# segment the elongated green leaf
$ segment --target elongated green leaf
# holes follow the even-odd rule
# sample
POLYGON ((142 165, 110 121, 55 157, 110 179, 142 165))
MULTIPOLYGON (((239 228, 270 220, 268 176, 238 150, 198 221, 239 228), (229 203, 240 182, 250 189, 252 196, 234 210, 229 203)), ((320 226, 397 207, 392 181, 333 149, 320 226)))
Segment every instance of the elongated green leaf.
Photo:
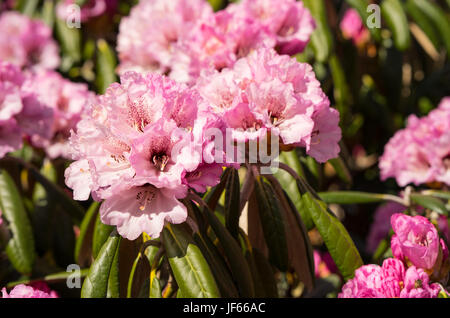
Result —
POLYGON ((434 3, 430 1, 426 0, 413 0, 414 4, 432 21, 435 27, 438 31, 444 44, 447 51, 447 54, 450 58, 450 32, 447 30, 450 30, 450 22, 448 18, 441 8, 434 3))
POLYGON ((274 193, 274 191, 271 186, 258 177, 256 181, 255 188, 256 199, 257 199, 259 209, 259 213, 266 243, 269 249, 269 259, 274 265, 282 271, 286 271, 288 262, 288 252, 286 238, 285 227, 281 213, 280 204, 274 193))
POLYGON ((96 221, 94 229, 92 244, 92 254, 94 258, 94 260, 97 256, 104 243, 105 243, 109 236, 112 231, 113 231, 114 227, 109 225, 104 224, 101 222, 100 215, 97 215, 96 221))
POLYGON ((324 0, 303 0, 304 5, 309 9, 316 22, 316 29, 313 33, 311 37, 311 43, 314 53, 316 59, 320 62, 325 62, 328 58, 333 50, 333 41, 330 29, 328 25, 328 21, 326 12, 326 8, 324 0))
MULTIPOLYGON (((11 282, 6 285, 7 288, 12 288, 17 285, 24 284, 28 285, 31 284, 38 282, 54 283, 59 282, 63 282, 65 281, 73 275, 73 272, 69 271, 69 272, 65 271, 61 272, 47 275, 46 276, 34 279, 24 279, 17 281, 11 282)), ((80 274, 79 278, 83 278, 88 275, 89 269, 87 268, 83 269, 81 269, 79 273, 80 274)))
POLYGON ((107 298, 119 298, 120 296, 120 289, 119 268, 119 260, 120 246, 120 242, 119 245, 116 250, 113 261, 111 267, 109 276, 108 280, 107 293, 107 298))
POLYGON ((393 34, 394 43, 397 49, 402 51, 407 49, 410 45, 410 35, 408 23, 406 15, 402 5, 399 0, 384 0, 381 4, 381 12, 388 26, 391 30, 393 34))
POLYGON ((105 40, 101 39, 97 41, 97 74, 96 83, 99 93, 104 93, 110 84, 117 81, 117 77, 115 73, 115 69, 117 65, 117 62, 113 51, 105 40))
POLYGON ((254 288, 250 270, 247 264, 246 260, 240 247, 236 241, 226 229, 215 214, 208 209, 205 209, 205 213, 209 223, 217 237, 223 249, 228 261, 233 279, 236 283, 241 297, 254 297, 254 288))
POLYGON ((183 225, 172 225, 168 224, 163 230, 162 235, 162 241, 166 251, 170 266, 175 277, 176 281, 184 296, 190 298, 212 298, 221 297, 212 273, 204 257, 192 238, 183 227, 183 225))
POLYGON ((232 169, 227 179, 226 185, 225 200, 225 221, 226 227, 232 236, 236 239, 238 239, 239 228, 240 208, 240 184, 238 171, 236 169, 232 169))
POLYGON ((345 280, 352 278, 356 269, 363 265, 360 255, 347 231, 340 221, 336 217, 330 213, 320 204, 314 199, 310 193, 305 193, 303 196, 305 203, 309 209, 312 218, 318 230, 326 245, 329 252, 345 280))
MULTIPOLYGON (((150 277, 151 282, 150 287, 150 292, 149 297, 152 298, 162 298, 162 292, 160 280, 152 273, 150 277)), ((179 295, 181 291, 181 289, 180 288, 179 291, 179 295)), ((177 298, 180 298, 178 295, 177 296, 177 298)))
MULTIPOLYGON (((307 229, 310 230, 315 226, 312 220, 308 213, 307 209, 304 208, 303 203, 300 192, 295 179, 287 172, 279 168, 275 175, 275 176, 282 186, 287 193, 289 197, 294 204, 304 223, 307 229)), ((299 176, 304 176, 303 170, 298 157, 295 151, 289 152, 282 152, 280 155, 280 161, 288 165, 294 169, 299 176)))
POLYGON ((381 39, 381 34, 380 29, 373 27, 368 27, 368 23, 370 16, 373 12, 368 11, 370 3, 372 3, 368 0, 346 0, 347 3, 356 10, 357 10, 362 20, 368 29, 375 40, 378 41, 381 39))
POLYGON ((327 203, 344 204, 360 204, 380 202, 387 200, 383 198, 383 195, 363 192, 353 191, 331 191, 329 192, 324 192, 318 193, 320 197, 323 201, 327 203))
POLYGON ((440 214, 446 215, 450 214, 446 207, 442 200, 433 197, 415 193, 410 195, 410 197, 412 201, 424 207, 425 208, 432 210, 440 214))
POLYGON ((422 192, 422 194, 429 196, 431 196, 447 200, 450 200, 450 192, 448 191, 431 190, 427 190, 422 192))
MULTIPOLYGON (((330 71, 333 79, 334 85, 334 91, 333 91, 336 103, 336 107, 340 114, 341 123, 346 116, 346 114, 349 109, 351 96, 349 90, 344 70, 340 61, 336 54, 331 54, 329 61, 330 71)), ((329 162, 334 166, 334 163, 343 163, 335 168, 338 176, 346 182, 349 183, 351 182, 351 177, 349 178, 349 174, 345 173, 346 171, 341 172, 341 167, 346 168, 342 161, 339 162, 339 158, 335 159, 331 159, 329 162)))
POLYGON ((55 24, 56 30, 56 34, 62 49, 64 56, 63 63, 62 67, 63 71, 67 71, 71 68, 73 64, 79 62, 81 58, 81 38, 80 29, 76 28, 69 28, 66 23, 66 21, 56 18, 55 24))
POLYGON ((32 18, 38 6, 39 2, 39 0, 19 0, 17 4, 16 5, 18 10, 24 14, 30 16, 32 18))
POLYGON ((76 241, 75 248, 75 254, 74 252, 75 259, 80 265, 83 261, 80 257, 80 253, 83 247, 85 247, 87 242, 89 229, 93 226, 96 215, 100 206, 100 202, 93 202, 86 213, 81 223, 79 235, 76 241))
POLYGON ((219 254, 210 249, 211 244, 206 243, 207 237, 204 238, 200 233, 194 233, 194 239, 208 263, 215 278, 218 287, 220 291, 221 296, 225 298, 233 298, 238 297, 238 292, 236 288, 233 283, 231 275, 226 267, 224 262, 219 254))
POLYGON ((53 28, 53 27, 55 20, 55 14, 54 1, 50 0, 44 0, 41 13, 42 19, 52 30, 53 28))
POLYGON ((119 249, 120 237, 117 233, 112 233, 101 249, 97 257, 91 267, 82 287, 81 294, 81 298, 104 298, 107 296, 109 279, 113 263, 114 263, 115 256, 119 249))
POLYGON ((407 0, 405 4, 405 8, 407 12, 412 18, 414 21, 427 36, 436 49, 437 47, 438 49, 440 40, 437 31, 432 22, 423 12, 416 4, 413 0, 407 0))
POLYGON ((270 264, 259 249, 252 248, 252 254, 255 265, 258 271, 261 282, 265 292, 266 297, 273 298, 278 298, 278 293, 277 286, 273 270, 270 264))
POLYGON ((145 281, 150 275, 150 266, 148 260, 145 255, 139 252, 133 264, 129 277, 127 291, 127 298, 137 297, 145 281))
POLYGON ((7 221, 8 227, 12 235, 6 246, 6 253, 11 263, 17 271, 25 275, 30 275, 32 271, 33 265, 35 258, 35 252, 32 228, 19 193, 14 182, 10 176, 6 171, 2 170, 0 172, 0 207, 4 217, 7 221))

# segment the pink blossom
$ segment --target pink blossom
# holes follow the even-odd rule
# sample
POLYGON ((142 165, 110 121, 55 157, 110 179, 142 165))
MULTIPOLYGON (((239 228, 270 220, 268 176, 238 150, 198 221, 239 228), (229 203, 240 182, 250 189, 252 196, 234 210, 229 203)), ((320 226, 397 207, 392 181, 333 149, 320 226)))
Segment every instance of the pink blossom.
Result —
POLYGON ((181 0, 148 0, 146 1, 141 1, 136 6, 132 8, 130 15, 121 20, 117 49, 120 61, 119 72, 123 75, 127 70, 132 70, 144 72, 157 72, 162 74, 170 71, 176 43, 183 34, 191 32, 194 24, 198 19, 212 15, 212 9, 206 1, 202 0, 191 0, 187 1, 181 0))
POLYGON ((405 285, 400 294, 400 298, 436 298, 439 293, 441 289, 439 285, 435 283, 433 284, 429 284, 429 278, 427 274, 424 270, 420 268, 416 268, 415 266, 411 266, 406 271, 403 284, 405 285))
POLYGON ((157 74, 143 75, 128 71, 121 78, 121 84, 113 83, 101 97, 86 110, 86 114, 77 125, 77 132, 73 134, 70 140, 74 162, 66 171, 66 184, 74 190, 74 198, 78 200, 86 200, 91 192, 95 200, 104 200, 100 210, 101 220, 106 224, 117 226, 118 233, 131 240, 136 239, 143 231, 154 237, 158 237, 165 222, 178 223, 184 222, 187 216, 186 207, 177 200, 184 198, 192 181, 194 189, 214 185, 219 181, 212 176, 200 180, 193 177, 204 169, 202 157, 203 148, 205 144, 202 133, 207 121, 203 120, 208 108, 197 92, 157 74))
POLYGON ((391 224, 395 234, 392 239, 393 243, 392 242, 393 247, 392 252, 395 257, 401 259, 406 258, 415 266, 425 269, 432 269, 438 257, 440 244, 439 241, 439 237, 436 228, 425 217, 419 216, 413 217, 398 213, 391 216, 391 224))
POLYGON ((275 37, 269 33, 267 29, 254 22, 253 20, 245 18, 227 10, 223 10, 198 21, 193 30, 180 38, 176 46, 172 63, 172 70, 169 76, 178 81, 193 84, 203 71, 212 70, 220 70, 224 68, 232 67, 239 58, 247 56, 251 51, 263 47, 273 47, 275 44, 275 37))
POLYGON ((374 219, 369 231, 367 239, 367 252, 374 253, 378 246, 381 241, 386 238, 391 228, 390 222, 389 221, 392 215, 396 213, 400 213, 407 209, 406 207, 398 203, 394 202, 388 202, 378 207, 375 213, 374 219))
POLYGON ((358 46, 363 45, 369 40, 370 34, 368 30, 365 26, 358 12, 354 9, 348 9, 345 13, 340 25, 340 28, 344 37, 344 38, 352 40, 354 44, 358 46))
POLYGON ((23 284, 17 285, 8 293, 5 287, 2 290, 2 298, 59 298, 58 294, 54 291, 50 290, 45 283, 38 283, 33 284, 35 285, 29 286, 23 284))
POLYGON ((236 4, 231 4, 227 10, 231 11, 244 18, 256 21, 261 27, 269 29, 269 34, 273 34, 276 38, 276 46, 278 51, 282 54, 294 55, 303 51, 308 43, 312 33, 316 26, 315 22, 308 9, 306 9, 301 1, 289 0, 244 0, 236 4))
POLYGON ((89 91, 86 84, 72 82, 63 78, 60 74, 52 71, 47 71, 29 76, 23 87, 24 94, 33 97, 25 99, 25 106, 30 111, 24 111, 24 117, 28 114, 27 118, 23 118, 21 121, 24 125, 28 125, 30 129, 34 129, 34 133, 30 131, 29 133, 32 137, 32 142, 35 146, 45 148, 47 155, 51 158, 64 157, 70 159, 68 138, 70 137, 70 131, 75 129, 84 108, 90 103, 94 101, 95 94, 89 91), (40 122, 36 119, 45 109, 49 109, 53 111, 53 118, 40 122))
POLYGON ((448 99, 444 99, 437 109, 431 111, 429 115, 420 119, 413 115, 408 118, 408 123, 406 128, 396 133, 386 146, 379 164, 382 179, 384 180, 390 177, 395 177, 399 186, 405 186, 410 183, 418 185, 433 182, 439 182, 450 185, 450 108, 448 105, 448 99), (402 161, 397 159, 402 157, 402 161))
POLYGON ((24 15, 13 11, 9 11, 0 14, 0 30, 3 30, 0 34, 0 60, 7 61, 12 63, 22 68, 35 70, 50 69, 54 69, 60 65, 59 49, 57 44, 52 38, 52 30, 45 24, 41 21, 31 19, 24 15))
POLYGON ((385 259, 381 267, 373 264, 360 267, 355 272, 355 277, 347 282, 343 287, 341 293, 337 296, 340 298, 436 298, 441 288, 439 284, 430 284, 428 275, 424 270, 412 266, 406 269, 402 261, 392 258, 385 259))
MULTIPOLYGON (((105 13, 109 13, 111 14, 115 12, 117 8, 118 0, 88 0, 80 9, 80 18, 81 22, 85 22, 91 19, 102 15, 105 13)), ((73 9, 73 5, 76 4, 76 0, 64 0, 59 2, 56 8, 56 12, 59 18, 63 20, 71 19, 74 13, 73 9)))
POLYGON ((271 49, 261 49, 253 52, 248 56, 237 61, 233 68, 210 74, 206 73, 198 80, 197 87, 201 95, 208 101, 213 111, 223 119, 227 127, 233 129, 233 138, 239 141, 256 140, 266 136, 266 132, 270 131, 272 135, 279 136, 282 143, 286 145, 296 145, 305 147, 307 152, 317 160, 323 162, 336 156, 339 151, 338 141, 341 137, 341 131, 338 125, 339 113, 330 108, 328 99, 321 89, 310 65, 300 63, 288 56, 281 56, 271 49))
POLYGON ((316 250, 314 250, 314 254, 315 274, 316 277, 326 277, 333 273, 337 272, 337 269, 335 264, 329 253, 327 252, 322 253, 316 250))

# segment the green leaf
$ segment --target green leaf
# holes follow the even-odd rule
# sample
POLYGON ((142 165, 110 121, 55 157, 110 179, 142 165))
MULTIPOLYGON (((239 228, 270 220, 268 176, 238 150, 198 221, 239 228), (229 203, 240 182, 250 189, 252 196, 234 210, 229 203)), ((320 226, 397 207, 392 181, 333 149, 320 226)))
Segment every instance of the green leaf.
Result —
POLYGON ((261 283, 264 289, 266 297, 273 298, 278 298, 278 293, 277 284, 275 279, 274 272, 270 264, 259 249, 253 248, 251 252, 254 262, 259 274, 260 280, 261 278, 261 283))
POLYGON ((18 10, 25 15, 32 17, 33 17, 39 3, 39 0, 19 0, 17 4, 16 5, 17 10, 18 10))
MULTIPOLYGON (((304 208, 303 202, 296 180, 287 172, 279 168, 275 175, 275 176, 282 186, 282 187, 287 193, 289 197, 294 204, 299 214, 307 229, 310 230, 315 226, 312 220, 308 213, 307 209, 304 208)), ((302 176, 304 175, 300 161, 295 151, 288 152, 282 152, 280 155, 280 162, 282 162, 293 168, 297 173, 298 175, 302 176)))
POLYGON ((115 257, 120 245, 120 241, 121 237, 116 233, 112 233, 101 249, 97 257, 92 265, 86 278, 84 281, 81 292, 81 298, 104 298, 107 296, 109 279, 112 267, 115 257))
POLYGON ((236 169, 232 169, 228 177, 226 182, 225 199, 225 221, 226 227, 230 233, 236 240, 238 239, 239 229, 240 207, 240 187, 239 174, 236 169))
POLYGON ((205 214, 211 227, 216 235, 224 251, 230 267, 233 279, 236 283, 241 297, 254 297, 254 288, 251 273, 242 251, 240 247, 236 241, 226 229, 214 213, 209 209, 205 207, 205 214))
POLYGON ((44 0, 41 13, 42 19, 52 30, 54 25, 55 19, 55 14, 54 1, 52 0, 44 0))
POLYGON ((148 260, 145 255, 139 252, 133 263, 129 277, 128 281, 127 292, 127 298, 133 298, 137 297, 144 283, 146 278, 150 276, 150 266, 148 260))
POLYGON ((208 1, 212 7, 215 12, 225 8, 227 5, 227 1, 225 0, 208 0, 208 1))
POLYGON ((436 49, 438 48, 440 40, 438 35, 437 30, 433 25, 432 21, 423 13, 421 9, 417 6, 413 0, 407 0, 405 4, 405 8, 407 12, 412 18, 414 21, 427 36, 436 49))
POLYGON ((367 22, 369 18, 372 13, 371 13, 367 11, 370 3, 368 0, 346 0, 347 3, 353 8, 358 11, 359 14, 362 20, 366 26, 369 30, 374 39, 377 41, 381 40, 381 34, 380 29, 376 28, 370 28, 367 26, 367 22))
POLYGON ((410 34, 409 30, 408 21, 404 10, 402 4, 399 0, 384 0, 381 4, 381 12, 388 26, 391 30, 393 34, 394 43, 397 49, 403 51, 407 49, 410 45, 410 34))
POLYGON ((162 236, 162 241, 165 248, 169 263, 177 283, 184 296, 188 298, 216 298, 221 296, 211 271, 206 261, 199 248, 194 242, 192 238, 183 227, 183 225, 173 225, 169 224, 163 229, 162 236))
POLYGON ((445 205, 441 200, 434 197, 413 193, 410 197, 412 201, 421 206, 436 212, 440 214, 448 216, 448 211, 445 205))
POLYGON ((92 245, 92 254, 94 259, 96 258, 101 248, 108 238, 111 232, 113 231, 114 227, 109 225, 104 224, 101 222, 100 215, 98 214, 96 219, 96 223, 95 223, 93 236, 92 245))
POLYGON ((448 18, 441 8, 432 2, 425 0, 412 0, 417 7, 432 21, 435 27, 438 31, 444 44, 447 51, 447 54, 450 58, 450 22, 448 18))
POLYGON ((88 234, 89 230, 94 223, 93 222, 100 206, 100 202, 93 202, 87 211, 81 223, 79 235, 76 241, 74 256, 78 264, 82 263, 82 260, 80 258, 81 254, 80 253, 87 243, 88 234))
POLYGON ((325 4, 324 0, 303 0, 304 5, 309 9, 316 22, 316 28, 311 37, 311 45, 313 49, 315 58, 320 62, 325 62, 328 58, 333 50, 333 41, 330 29, 328 25, 328 21, 325 4))
POLYGON ((97 73, 96 84, 99 93, 103 94, 109 86, 111 84, 117 81, 117 77, 115 71, 117 64, 116 58, 113 51, 105 40, 101 39, 97 41, 97 73))
POLYGON ((33 265, 35 258, 35 251, 33 234, 31 224, 21 199, 21 196, 14 182, 10 176, 6 171, 2 170, 0 172, 0 207, 4 217, 7 221, 7 225, 12 235, 6 246, 6 253, 14 268, 19 272, 25 275, 30 275, 32 271, 33 265))
POLYGON ((275 195, 274 191, 270 185, 263 181, 261 177, 256 177, 255 192, 258 205, 260 218, 266 243, 269 249, 269 259, 279 270, 286 271, 288 266, 288 252, 286 238, 285 227, 280 209, 280 204, 275 195))
POLYGON ((63 63, 63 71, 68 71, 73 65, 81 60, 81 38, 80 29, 76 28, 69 28, 66 23, 66 21, 56 18, 56 35, 61 46, 63 53, 63 58, 68 61, 63 63))
MULTIPOLYGON (((73 275, 73 272, 69 271, 69 272, 65 271, 64 272, 60 272, 47 275, 46 276, 34 279, 24 279, 17 281, 11 282, 6 285, 7 288, 12 288, 17 285, 24 284, 28 285, 36 282, 40 282, 45 281, 43 282, 50 283, 63 282, 65 281, 73 275)), ((88 274, 89 270, 88 268, 84 269, 81 269, 79 273, 80 273, 80 278, 84 278, 88 274)))
MULTIPOLYGON (((152 298, 162 298, 162 292, 161 285, 160 281, 152 271, 152 273, 150 277, 151 284, 150 285, 150 290, 149 297, 152 298)), ((179 294, 181 291, 181 289, 179 289, 179 294)), ((178 293, 177 296, 178 298, 178 293)))
POLYGON ((302 195, 306 205, 309 209, 312 218, 318 230, 326 245, 328 250, 340 272, 346 280, 352 278, 356 269, 363 265, 363 262, 358 251, 346 229, 339 220, 314 199, 309 192, 302 195))
POLYGON ((332 191, 328 192, 323 192, 317 193, 323 201, 327 203, 342 204, 362 204, 371 203, 382 202, 386 200, 382 194, 376 194, 363 192, 353 191, 332 191))
POLYGON ((421 193, 428 196, 431 196, 447 200, 450 200, 450 193, 449 191, 431 190, 426 190, 421 193))
POLYGON ((113 261, 111 267, 109 276, 108 280, 107 293, 107 298, 119 298, 120 296, 120 288, 119 267, 120 242, 119 245, 116 250, 113 261))
MULTIPOLYGON (((333 93, 336 103, 336 107, 340 113, 340 117, 341 123, 345 116, 346 113, 349 109, 350 105, 350 98, 351 98, 344 70, 340 61, 336 54, 332 54, 330 57, 329 62, 330 71, 333 79, 334 89, 333 93)), ((335 168, 338 175, 343 181, 347 183, 351 183, 351 177, 341 159, 339 158, 328 160, 335 168)))

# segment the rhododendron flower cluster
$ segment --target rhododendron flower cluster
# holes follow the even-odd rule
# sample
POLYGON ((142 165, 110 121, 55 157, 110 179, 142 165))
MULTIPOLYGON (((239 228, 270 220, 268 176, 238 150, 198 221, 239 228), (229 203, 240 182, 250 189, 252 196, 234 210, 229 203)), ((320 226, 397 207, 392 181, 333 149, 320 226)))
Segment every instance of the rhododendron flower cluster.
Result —
POLYGON ((223 119, 227 127, 234 129, 233 136, 236 140, 241 141, 253 140, 264 137, 269 130, 272 135, 279 136, 284 145, 300 146, 305 148, 307 153, 318 161, 323 162, 338 155, 339 151, 338 141, 341 137, 341 131, 339 127, 339 113, 331 107, 327 97, 323 92, 310 64, 300 63, 286 55, 278 55, 273 49, 260 49, 239 60, 232 69, 227 69, 202 76, 196 86, 200 93, 211 106, 213 111, 223 119))
POLYGON ((150 0, 140 2, 132 11, 129 17, 122 21, 118 41, 118 49, 121 62, 120 69, 121 73, 127 70, 154 71, 168 74, 177 81, 193 84, 203 70, 213 69, 220 70, 227 67, 232 67, 239 58, 244 57, 254 50, 262 47, 275 48, 282 54, 296 54, 304 49, 315 27, 315 23, 312 17, 301 1, 289 0, 278 1, 272 0, 258 0, 244 1, 230 5, 226 9, 213 13, 206 1, 176 1, 150 0))
POLYGON ((45 283, 41 282, 35 283, 29 286, 22 284, 16 286, 8 293, 5 287, 2 290, 2 298, 59 298, 58 294, 54 291, 49 288, 45 283))
POLYGON ((339 295, 339 298, 436 298, 441 290, 440 284, 434 283, 430 283, 428 275, 423 269, 412 266, 406 269, 403 263, 399 259, 389 258, 384 261, 382 266, 374 265, 365 265, 356 270, 354 278, 350 280, 343 286, 342 291, 339 295))
POLYGON ((74 129, 81 116, 84 107, 95 99, 95 94, 89 91, 86 84, 73 83, 65 79, 58 73, 49 70, 36 73, 24 73, 12 63, 0 62, 0 157, 21 147, 23 138, 29 140, 34 147, 44 148, 50 158, 64 157, 70 158, 68 152, 70 131, 74 129))
POLYGON ((350 280, 343 286, 342 291, 339 295, 340 298, 434 298, 444 289, 437 283, 432 283, 429 277, 436 278, 434 274, 445 274, 444 281, 448 280, 448 250, 443 240, 439 238, 436 228, 429 220, 421 216, 412 217, 401 213, 396 213, 391 216, 391 224, 395 233, 392 238, 391 243, 392 254, 396 258, 389 258, 384 261, 381 267, 373 264, 363 266, 356 270, 354 278, 350 280), (445 266, 444 272, 440 269, 445 266))
POLYGON ((129 71, 121 77, 121 84, 116 83, 111 85, 103 96, 87 110, 86 116, 79 122, 76 133, 71 138, 74 162, 66 171, 66 184, 74 190, 74 198, 78 200, 87 200, 91 191, 95 199, 104 201, 100 210, 101 219, 103 223, 117 226, 117 230, 124 237, 134 241, 143 231, 153 237, 158 237, 165 222, 178 223, 185 222, 187 215, 186 207, 177 199, 184 198, 189 187, 205 192, 205 187, 217 184, 223 169, 220 164, 204 162, 204 154, 208 155, 208 138, 204 135, 205 129, 213 127, 219 121, 208 111, 207 106, 196 91, 156 74, 142 75, 129 71))
POLYGON ((54 69, 60 65, 59 48, 57 44, 52 37, 52 31, 43 21, 31 19, 26 16, 13 11, 8 11, 0 14, 0 61, 5 61, 10 62, 20 67, 33 70, 54 69))
POLYGON ((351 39, 355 45, 360 46, 364 44, 369 40, 370 36, 369 30, 365 26, 358 12, 354 9, 348 9, 345 13, 343 18, 340 24, 340 28, 345 39, 351 39))
POLYGON ((52 122, 45 125, 42 129, 45 133, 31 136, 31 141, 34 146, 45 149, 48 157, 53 159, 59 157, 70 159, 69 148, 69 143, 70 131, 75 129, 78 122, 81 118, 81 114, 85 106, 93 102, 96 97, 94 93, 90 92, 86 84, 72 82, 63 78, 60 74, 53 71, 48 71, 30 75, 23 87, 23 91, 34 96, 37 103, 47 108, 52 110, 53 114, 52 122))
MULTIPOLYGON (((91 19, 102 15, 106 13, 114 13, 117 8, 118 0, 89 0, 81 6, 80 11, 80 18, 81 22, 85 22, 91 19)), ((73 7, 76 3, 76 0, 64 0, 59 2, 56 8, 56 13, 60 19, 65 20, 73 18, 75 13, 73 7)))
POLYGON ((38 102, 37 97, 33 92, 23 89, 27 84, 28 79, 15 65, 5 62, 0 62, 0 158, 9 152, 19 149, 22 145, 22 139, 26 136, 39 136, 45 139, 49 137, 47 130, 51 126, 53 115, 52 109, 38 102))
POLYGON ((425 117, 421 118, 411 115, 408 119, 408 123, 406 128, 396 133, 385 147, 384 153, 380 159, 379 165, 382 179, 384 180, 390 177, 394 177, 400 186, 405 186, 410 183, 417 185, 434 182, 439 182, 450 186, 450 96, 443 99, 438 108, 432 111, 425 117))

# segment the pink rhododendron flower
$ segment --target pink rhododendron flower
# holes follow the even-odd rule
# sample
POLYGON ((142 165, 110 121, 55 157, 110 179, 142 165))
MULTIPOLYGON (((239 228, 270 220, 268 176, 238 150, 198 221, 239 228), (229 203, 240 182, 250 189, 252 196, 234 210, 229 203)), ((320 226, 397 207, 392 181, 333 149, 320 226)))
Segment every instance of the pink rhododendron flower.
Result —
POLYGON ((439 237, 436 229, 433 224, 430 223, 427 218, 420 216, 415 216, 413 217, 399 213, 396 213, 391 218, 391 224, 395 234, 392 238, 392 251, 394 256, 399 259, 407 258, 414 266, 426 269, 432 269, 434 266, 438 256, 440 246, 439 237))
POLYGON ((55 158, 59 157, 70 158, 68 137, 70 137, 70 131, 76 128, 76 125, 81 118, 81 114, 84 108, 94 100, 95 94, 89 91, 86 84, 72 82, 63 78, 60 74, 52 71, 47 71, 29 76, 23 87, 24 94, 32 94, 34 98, 25 100, 25 105, 29 107, 28 117, 28 121, 22 120, 24 124, 28 122, 30 128, 39 130, 33 134, 30 132, 32 144, 38 147, 44 148, 50 158, 55 158), (42 112, 41 107, 49 109, 53 111, 53 117, 51 121, 46 121, 39 123, 35 118, 42 112))
POLYGON ((406 270, 403 263, 399 259, 389 258, 384 261, 381 267, 373 264, 369 265, 365 265, 359 268, 355 272, 355 277, 347 282, 343 287, 341 293, 337 296, 340 298, 431 298, 436 298, 441 288, 438 284, 429 284, 429 277, 422 269, 412 266, 406 270))
MULTIPOLYGON (((85 22, 92 18, 100 16, 106 13, 113 13, 116 11, 117 5, 118 0, 88 0, 80 9, 80 18, 81 22, 85 22)), ((74 12, 73 5, 76 4, 76 0, 64 0, 59 2, 56 8, 56 13, 60 19, 65 20, 72 18, 74 13, 79 11, 74 12)))
POLYGON ((119 72, 123 74, 127 71, 131 70, 143 72, 150 72, 167 73, 171 68, 171 62, 177 41, 183 34, 192 32, 193 25, 198 20, 208 16, 212 15, 212 9, 206 1, 202 0, 173 0, 169 1, 165 0, 148 0, 141 1, 136 6, 132 8, 130 15, 121 19, 117 50, 120 58, 119 72))
POLYGON ((391 228, 390 221, 391 216, 396 213, 400 213, 406 210, 406 207, 398 203, 394 202, 388 202, 378 207, 375 213, 374 219, 368 234, 367 241, 367 251, 371 253, 375 252, 379 244, 382 240, 386 238, 391 228))
POLYGON ((121 84, 115 83, 93 104, 87 109, 86 114, 77 126, 77 132, 71 136, 72 151, 74 162, 66 171, 66 184, 74 190, 74 198, 78 200, 86 200, 91 192, 95 200, 105 200, 100 209, 101 220, 106 224, 116 225, 118 232, 124 237, 134 241, 143 231, 153 237, 158 237, 165 222, 178 223, 185 222, 187 215, 186 207, 177 199, 184 198, 189 187, 199 189, 217 184, 218 180, 209 173, 208 177, 202 178, 201 174, 214 166, 203 162, 202 153, 208 143, 203 130, 211 123, 206 120, 208 108, 197 92, 162 76, 154 74, 143 75, 128 71, 121 78, 121 84))
POLYGON ((268 130, 273 135, 278 136, 284 145, 298 145, 306 148, 307 153, 320 162, 324 162, 338 155, 339 149, 338 142, 341 137, 341 131, 338 125, 339 119, 339 113, 335 110, 330 108, 328 99, 321 89, 310 65, 300 63, 288 56, 281 56, 271 49, 261 49, 253 52, 248 56, 237 61, 233 68, 210 74, 205 74, 198 80, 197 87, 201 95, 208 101, 213 111, 223 119, 227 127, 233 129, 233 138, 238 141, 256 140, 265 136, 268 130))
POLYGON ((368 30, 365 26, 358 12, 354 9, 348 9, 345 14, 340 24, 340 28, 344 37, 344 38, 352 40, 354 44, 358 46, 362 45, 368 41, 370 37, 370 34, 368 30))
POLYGON ((5 287, 2 290, 2 298, 59 298, 58 294, 54 291, 50 290, 45 283, 35 283, 33 286, 29 286, 22 284, 16 286, 8 293, 5 287))
POLYGON ((420 268, 416 268, 415 266, 411 266, 406 271, 403 284, 405 285, 400 294, 400 298, 436 298, 439 293, 441 289, 438 284, 429 284, 429 278, 427 274, 424 270, 420 268))
POLYGON ((247 55, 253 50, 263 47, 273 47, 276 42, 275 37, 269 33, 267 29, 254 22, 253 20, 244 18, 227 10, 222 10, 197 22, 192 31, 181 37, 176 47, 173 59, 172 71, 169 76, 178 81, 193 84, 204 70, 220 70, 224 68, 232 67, 239 58, 247 55))
POLYGON ((316 26, 315 22, 308 9, 306 9, 301 1, 289 0, 243 0, 236 4, 232 4, 226 9, 246 19, 256 21, 260 28, 268 28, 268 33, 276 38, 276 44, 277 50, 282 54, 294 55, 303 51, 310 39, 312 33, 316 26))
POLYGON ((0 30, 2 30, 0 34, 0 60, 10 62, 22 68, 35 70, 50 69, 54 69, 60 65, 59 49, 57 44, 52 38, 52 30, 42 21, 30 19, 29 17, 13 11, 9 11, 0 14, 0 30))
POLYGON ((380 159, 379 165, 382 179, 384 180, 390 177, 395 177, 399 186, 405 186, 410 183, 418 185, 425 183, 435 182, 439 182, 450 185, 450 109, 448 97, 441 102, 438 108, 430 112, 429 115, 420 119, 413 115, 409 116, 407 127, 396 133, 386 146, 384 153, 380 159), (402 157, 402 161, 397 159, 402 157))

